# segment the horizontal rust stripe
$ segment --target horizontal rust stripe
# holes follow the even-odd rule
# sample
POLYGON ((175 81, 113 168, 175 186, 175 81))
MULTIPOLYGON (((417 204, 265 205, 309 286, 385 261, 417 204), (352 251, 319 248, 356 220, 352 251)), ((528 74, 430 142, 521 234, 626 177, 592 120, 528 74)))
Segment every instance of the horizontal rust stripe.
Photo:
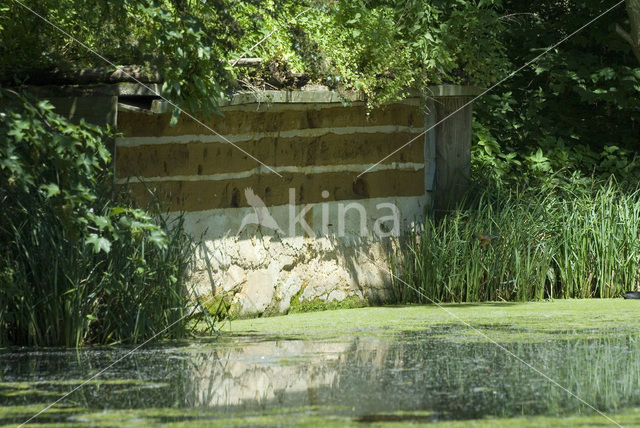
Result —
MULTIPOLYGON (((409 126, 420 128, 424 126, 424 115, 419 107, 402 103, 397 103, 372 111, 368 117, 366 106, 353 106, 316 109, 312 106, 307 110, 268 111, 258 112, 232 110, 226 111, 222 109, 224 116, 213 115, 207 119, 200 118, 205 124, 220 134, 241 134, 249 132, 271 132, 288 130, 356 126, 377 126, 388 125, 409 126)), ((118 114, 118 130, 126 137, 176 136, 192 134, 210 134, 211 132, 185 115, 181 116, 178 124, 173 127, 169 126, 171 114, 157 114, 148 112, 121 110, 118 114)))
MULTIPOLYGON (((378 161, 416 136, 416 133, 397 133, 393 134, 359 134, 343 135, 329 134, 318 137, 296 138, 264 138, 260 140, 237 143, 241 148, 272 167, 295 165, 299 166, 328 165, 371 164, 378 161)), ((257 166, 256 161, 229 144, 192 142, 185 144, 167 144, 116 148, 116 173, 118 177, 145 177, 207 175, 251 170, 257 166)), ((416 141, 386 160, 385 163, 397 162, 402 163, 424 163, 423 140, 416 141)))
POLYGON ((296 205, 312 203, 370 198, 414 196, 424 195, 424 178, 423 171, 402 171, 392 170, 368 173, 357 179, 355 173, 328 173, 311 175, 299 174, 285 175, 284 179, 273 175, 259 175, 247 178, 219 181, 179 181, 143 184, 131 182, 128 186, 134 199, 143 207, 149 203, 151 196, 147 188, 155 190, 159 198, 164 204, 163 209, 171 211, 184 211, 189 212, 225 208, 248 207, 244 192, 246 188, 252 188, 255 194, 261 198, 268 207, 289 204, 289 188, 295 188, 296 205), (329 198, 321 198, 324 190, 329 192, 329 198))

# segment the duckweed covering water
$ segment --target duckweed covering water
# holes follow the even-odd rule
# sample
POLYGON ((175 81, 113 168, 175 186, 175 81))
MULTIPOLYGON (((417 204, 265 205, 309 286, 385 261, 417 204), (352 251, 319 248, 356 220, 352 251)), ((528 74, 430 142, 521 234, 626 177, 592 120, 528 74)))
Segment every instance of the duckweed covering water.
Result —
MULTIPOLYGON (((294 426, 373 426, 411 423, 441 426, 465 426, 473 421, 478 426, 607 426, 611 423, 498 348, 489 339, 435 306, 417 306, 389 308, 364 308, 232 322, 220 338, 205 338, 189 343, 172 343, 140 350, 33 421, 48 426, 145 426, 151 424, 167 426, 294 426)), ((548 303, 451 305, 446 308, 623 425, 640 425, 640 316, 640 302, 616 300, 575 300, 548 303)), ((128 348, 101 348, 80 350, 50 349, 44 350, 0 349, 0 425, 20 423, 128 351, 128 348)))

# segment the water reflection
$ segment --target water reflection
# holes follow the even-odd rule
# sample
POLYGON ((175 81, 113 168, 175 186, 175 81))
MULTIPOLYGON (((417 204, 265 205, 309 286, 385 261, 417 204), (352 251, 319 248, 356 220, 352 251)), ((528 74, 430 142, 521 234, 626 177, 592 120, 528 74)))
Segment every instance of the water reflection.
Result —
MULTIPOLYGON (((209 343, 205 342, 143 350, 122 361, 96 381, 82 388, 66 399, 67 411, 47 413, 38 422, 64 421, 81 423, 83 410, 172 409, 176 411, 156 415, 159 420, 189 420, 206 415, 211 418, 288 409, 292 412, 308 412, 311 408, 321 416, 337 415, 359 421, 387 420, 391 418, 416 420, 473 419, 489 416, 508 417, 523 415, 564 415, 589 409, 490 343, 459 340, 466 330, 450 326, 383 336, 372 335, 318 340, 304 340, 299 338, 237 337, 209 343)), ((534 342, 504 342, 506 347, 588 402, 604 411, 640 406, 640 340, 633 335, 612 333, 595 337, 561 335, 562 339, 534 342)), ((54 350, 32 352, 28 350, 0 350, 0 424, 21 422, 43 403, 51 402, 128 351, 121 348, 76 351, 54 350)))

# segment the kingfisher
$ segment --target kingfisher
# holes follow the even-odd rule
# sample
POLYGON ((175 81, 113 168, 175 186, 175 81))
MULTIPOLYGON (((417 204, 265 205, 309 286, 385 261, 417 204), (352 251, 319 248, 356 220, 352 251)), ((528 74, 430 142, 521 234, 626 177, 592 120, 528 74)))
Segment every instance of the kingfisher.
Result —
POLYGON ((484 247, 494 239, 499 238, 499 236, 497 235, 486 234, 480 233, 476 233, 476 237, 480 240, 480 247, 484 247))

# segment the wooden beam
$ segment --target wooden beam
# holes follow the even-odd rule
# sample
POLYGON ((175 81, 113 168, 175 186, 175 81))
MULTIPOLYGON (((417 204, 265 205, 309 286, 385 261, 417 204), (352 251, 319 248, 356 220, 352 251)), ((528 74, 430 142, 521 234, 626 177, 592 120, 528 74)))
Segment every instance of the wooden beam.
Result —
POLYGON ((262 64, 262 58, 239 58, 241 59, 234 60, 230 60, 228 61, 230 65, 242 67, 242 66, 247 67, 256 67, 262 64))

